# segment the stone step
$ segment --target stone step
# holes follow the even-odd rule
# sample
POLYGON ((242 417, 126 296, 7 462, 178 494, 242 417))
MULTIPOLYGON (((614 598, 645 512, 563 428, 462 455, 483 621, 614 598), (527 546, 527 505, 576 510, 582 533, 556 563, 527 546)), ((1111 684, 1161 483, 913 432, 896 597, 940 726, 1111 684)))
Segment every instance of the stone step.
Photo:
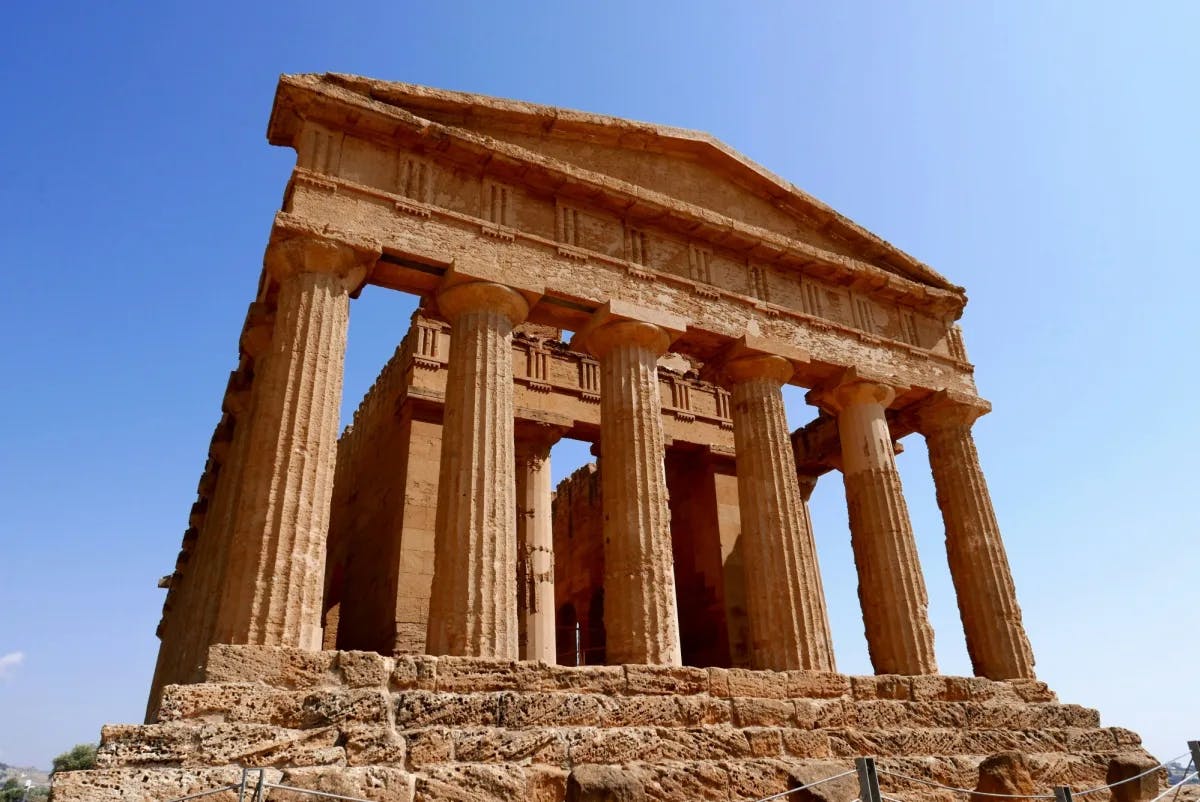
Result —
POLYGON ((621 726, 688 726, 729 723, 739 726, 792 726, 804 728, 857 727, 880 729, 943 727, 978 729, 1099 728, 1099 717, 1094 709, 1056 703, 958 702, 835 699, 636 695, 608 696, 596 693, 496 691, 456 693, 417 690, 389 692, 381 688, 322 688, 288 691, 251 683, 204 683, 166 687, 159 710, 160 722, 194 719, 257 723, 294 728, 315 727, 348 720, 369 724, 394 720, 399 728, 456 725, 521 727, 552 725, 621 726))
POLYGON ((848 698, 854 700, 1014 702, 1050 703, 1058 700, 1043 682, 1032 680, 993 681, 981 678, 934 676, 850 676, 823 672, 648 666, 639 665, 566 667, 534 662, 419 655, 384 657, 372 652, 307 652, 295 649, 218 645, 210 649, 205 681, 216 683, 253 683, 289 690, 347 687, 386 687, 394 691, 414 689, 452 693, 515 691, 545 692, 564 691, 612 695, 701 695, 719 698, 848 698))
POLYGON ((347 765, 417 766, 454 762, 487 763, 525 762, 566 768, 586 763, 619 764, 640 760, 659 761, 735 760, 770 757, 819 759, 856 757, 989 755, 1004 752, 1112 755, 1136 750, 1137 737, 1118 729, 1081 728, 1003 729, 975 730, 954 728, 894 729, 829 728, 811 729, 787 726, 735 726, 729 723, 667 727, 621 726, 606 727, 563 725, 520 728, 469 724, 394 729, 386 720, 369 723, 348 721, 298 729, 267 724, 187 720, 147 725, 120 725, 104 727, 96 765, 105 768, 150 766, 187 768, 231 764, 259 767, 347 765))
MULTIPOLYGON (((570 771, 552 766, 458 762, 411 769, 387 766, 313 766, 265 770, 268 782, 383 802, 502 802, 563 802, 570 771)), ((623 782, 637 782, 650 800, 744 802, 758 799, 810 782, 842 773, 852 767, 852 761, 787 758, 754 758, 742 760, 634 760, 617 767, 579 767, 579 776, 587 770, 612 771, 623 782)), ((160 802, 238 782, 242 776, 239 766, 212 768, 109 768, 55 775, 55 802, 160 802)), ((1026 756, 1037 790, 1064 784, 1079 789, 1102 785, 1108 758, 1033 754, 1026 756)), ((880 758, 878 768, 962 788, 973 788, 977 780, 976 760, 966 757, 880 758)), ((896 779, 884 773, 880 779, 885 794, 911 802, 963 802, 963 795, 896 779)), ((858 796, 857 779, 851 775, 822 786, 821 799, 852 800, 858 796)), ((269 798, 275 802, 311 802, 312 797, 271 789, 269 798)), ((204 798, 232 802, 237 794, 229 792, 204 798)))

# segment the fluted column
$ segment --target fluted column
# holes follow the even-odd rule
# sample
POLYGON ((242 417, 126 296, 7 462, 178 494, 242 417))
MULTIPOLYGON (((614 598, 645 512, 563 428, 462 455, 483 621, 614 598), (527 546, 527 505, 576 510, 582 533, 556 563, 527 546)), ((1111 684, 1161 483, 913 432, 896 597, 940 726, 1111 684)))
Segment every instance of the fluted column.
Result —
POLYGON ((669 335, 660 327, 639 321, 618 320, 588 332, 587 347, 599 359, 601 376, 601 478, 605 551, 605 581, 604 608, 609 663, 682 665, 664 460, 665 446, 656 360, 669 346, 669 335))
POLYGON ((516 441, 516 477, 518 568, 518 617, 520 658, 524 660, 540 660, 551 664, 556 662, 553 532, 551 510, 552 493, 550 463, 550 448, 559 437, 558 431, 545 427, 537 427, 537 431, 523 431, 516 441))
POLYGON ((454 285, 439 293, 438 306, 451 325, 435 534, 435 557, 426 646, 430 653, 516 659, 518 655, 516 506, 514 450, 512 329, 528 315, 529 305, 518 292, 498 284, 479 281, 454 285))
POLYGON ((731 388, 746 594, 752 666, 763 669, 806 669, 834 671, 834 660, 831 636, 814 540, 805 502, 801 497, 783 402, 782 386, 793 374, 792 364, 783 357, 766 354, 739 358, 726 363, 723 371, 731 388))
POLYGON ((250 430, 232 524, 233 535, 215 641, 320 649, 323 578, 342 387, 350 291, 360 283, 367 269, 363 254, 345 245, 315 238, 299 237, 272 244, 267 256, 267 268, 279 286, 271 346, 256 368, 250 430))
POLYGON ((859 578, 859 592, 870 656, 876 673, 912 675, 936 673, 933 633, 928 617, 928 598, 916 548, 913 531, 893 453, 893 443, 884 411, 894 397, 894 390, 886 385, 860 380, 849 380, 819 395, 822 403, 837 414, 852 545, 859 578))
POLYGON ((926 438, 938 503, 944 519, 948 560, 975 675, 993 679, 1034 678, 1034 656, 1023 626, 1007 556, 972 435, 973 421, 991 408, 980 399, 956 400, 941 393, 916 413, 918 428, 926 438))

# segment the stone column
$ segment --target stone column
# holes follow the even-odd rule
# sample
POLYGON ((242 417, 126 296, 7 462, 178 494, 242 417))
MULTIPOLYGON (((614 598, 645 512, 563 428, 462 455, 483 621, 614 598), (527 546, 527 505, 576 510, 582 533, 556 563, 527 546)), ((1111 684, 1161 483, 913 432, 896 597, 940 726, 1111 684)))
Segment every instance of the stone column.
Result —
POLYGON ((320 649, 323 579, 342 388, 350 292, 360 284, 367 270, 367 257, 344 244, 308 237, 296 237, 271 244, 265 266, 279 287, 270 348, 255 369, 251 422, 233 518, 229 562, 218 619, 216 641, 320 649))
POLYGON ((451 286, 438 293, 438 306, 451 325, 435 533, 435 558, 426 647, 431 654, 460 655, 514 659, 518 657, 516 500, 515 483, 512 329, 528 315, 529 305, 514 289, 490 282, 476 281, 451 286))
POLYGON ((549 427, 527 427, 516 440, 516 478, 518 567, 517 571, 519 648, 520 660, 539 660, 552 664, 556 661, 553 531, 551 512, 552 491, 550 465, 550 448, 559 438, 558 431, 549 427))
POLYGON ((991 408, 980 399, 953 399, 943 393, 915 413, 918 429, 926 438, 938 503, 945 522, 947 555, 965 632, 967 647, 976 675, 998 680, 1034 677, 1034 658, 1024 628, 1005 549, 972 435, 972 422, 991 408))
POLYGON ((601 488, 604 517, 605 567, 604 611, 608 663, 682 665, 664 460, 666 455, 656 359, 669 347, 669 334, 657 325, 631 320, 615 320, 588 332, 587 347, 599 359, 601 375, 601 488))
POLYGON ((780 356, 766 354, 736 358, 724 365, 723 372, 731 385, 737 473, 751 658, 753 668, 782 670, 789 669, 835 670, 831 636, 814 540, 805 502, 801 497, 783 402, 782 385, 790 379, 794 370, 791 362, 780 356))
POLYGON ((937 672, 933 644, 933 632, 927 616, 928 600, 909 515, 894 458, 893 443, 884 411, 896 392, 886 385, 850 378, 820 395, 820 400, 837 414, 852 545, 859 577, 859 591, 869 651, 876 674, 929 675, 937 672))

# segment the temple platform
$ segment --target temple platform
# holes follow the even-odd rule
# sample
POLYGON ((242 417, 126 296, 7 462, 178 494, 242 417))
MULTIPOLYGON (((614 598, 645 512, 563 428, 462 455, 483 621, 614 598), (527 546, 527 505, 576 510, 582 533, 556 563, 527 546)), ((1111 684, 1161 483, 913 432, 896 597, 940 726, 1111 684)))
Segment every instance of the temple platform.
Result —
MULTIPOLYGON (((856 756, 876 756, 884 793, 903 802, 963 802, 960 793, 897 778, 895 774, 964 789, 976 789, 982 760, 1002 752, 1022 752, 1038 794, 1062 784, 1079 790, 1105 785, 1114 762, 1153 764, 1135 732, 1102 725, 1096 710, 1060 702, 1044 683, 1031 680, 998 681, 944 676, 852 676, 818 672, 623 666, 561 667, 542 663, 427 656, 384 657, 372 652, 309 652, 284 648, 214 646, 209 654, 204 683, 167 686, 154 724, 105 726, 95 770, 55 775, 55 802, 161 802, 239 782, 243 767, 266 768, 269 782, 384 802, 564 800, 574 771, 574 799, 755 800, 853 769, 856 756), (626 796, 581 796, 579 788, 608 775, 626 796)), ((858 798, 857 779, 852 774, 793 797, 848 802, 858 798)), ((276 789, 270 800, 309 798, 276 789)), ((204 798, 235 801, 236 790, 204 798)))

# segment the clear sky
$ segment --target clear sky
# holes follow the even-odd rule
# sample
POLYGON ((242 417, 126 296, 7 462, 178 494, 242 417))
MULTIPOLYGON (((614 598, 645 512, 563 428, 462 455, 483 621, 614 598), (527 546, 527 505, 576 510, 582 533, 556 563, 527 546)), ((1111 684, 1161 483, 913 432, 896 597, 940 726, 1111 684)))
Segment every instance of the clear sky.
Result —
MULTIPOLYGON (((1105 723, 1135 728, 1161 759, 1185 752, 1185 739, 1200 737, 1197 627, 1197 312, 1200 227, 1196 221, 1200 5, 1192 3, 1062 2, 443 3, 57 3, 7 3, 0 38, 0 147, 0 377, 0 762, 42 765, 75 742, 96 740, 102 722, 140 721, 156 651, 154 632, 163 596, 155 581, 172 570, 270 225, 295 156, 265 144, 264 132, 278 73, 340 71, 553 104, 708 131, 967 287, 972 300, 962 320, 980 391, 996 408, 975 427, 1041 675, 1065 700, 1101 708, 1105 723)), ((939 661, 945 673, 969 673, 923 446, 910 437, 900 461, 928 581, 939 661)), ((839 479, 835 474, 817 487, 814 517, 840 669, 869 673, 839 479)), ((351 410, 406 328, 411 299, 367 291, 352 311, 345 408, 351 410)), ((554 451, 560 476, 585 458, 568 444, 554 451)), ((790 393, 789 422, 800 426, 815 413, 790 393)))

